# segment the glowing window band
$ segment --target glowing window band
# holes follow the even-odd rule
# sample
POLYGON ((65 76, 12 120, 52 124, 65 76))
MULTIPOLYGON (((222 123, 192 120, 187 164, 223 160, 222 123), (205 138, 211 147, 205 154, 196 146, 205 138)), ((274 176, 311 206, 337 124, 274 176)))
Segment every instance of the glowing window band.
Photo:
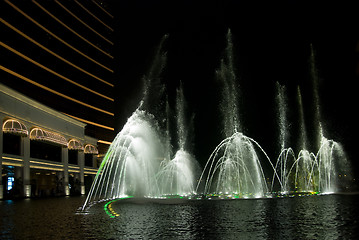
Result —
POLYGON ((12 163, 10 162, 4 161, 3 160, 2 165, 10 166, 23 167, 23 164, 12 163))
POLYGON ((90 144, 87 144, 84 149, 84 153, 87 154, 98 154, 98 151, 96 147, 90 144))
POLYGON ((12 48, 6 44, 0 41, 0 46, 1 46, 9 50, 14 53, 30 62, 43 69, 61 78, 66 81, 71 83, 81 88, 111 101, 114 101, 114 99, 106 96, 93 90, 86 87, 54 71, 37 62, 21 53, 16 50, 12 48))
POLYGON ((10 133, 22 136, 28 136, 28 131, 25 125, 18 121, 19 120, 11 119, 7 119, 3 124, 2 128, 3 132, 8 133, 10 133))
POLYGON ((99 18, 86 8, 80 3, 76 0, 74 1, 84 10, 90 15, 94 18, 99 22, 109 29, 109 30, 113 32, 114 30, 102 21, 99 18))
POLYGON ((113 131, 114 131, 114 128, 110 127, 100 124, 90 121, 77 117, 76 117, 72 115, 66 114, 68 113, 62 113, 70 117, 85 123, 93 125, 99 127, 113 131))
POLYGON ((71 150, 78 150, 83 151, 84 149, 84 148, 80 141, 79 141, 75 139, 71 139, 68 143, 68 149, 71 150))
POLYGON ((46 141, 54 143, 67 147, 67 142, 65 137, 59 134, 52 132, 39 128, 33 128, 30 133, 30 138, 31 140, 35 140, 46 141))
POLYGON ((48 165, 52 166, 63 167, 63 165, 61 164, 47 163, 48 162, 37 161, 31 160, 30 163, 37 164, 48 165))
POLYGON ((82 105, 93 109, 104 113, 109 115, 114 116, 114 113, 109 112, 99 108, 95 107, 91 105, 75 99, 64 94, 58 92, 47 87, 36 82, 17 73, 0 65, 0 70, 2 70, 6 72, 32 84, 43 89, 55 94, 64 98, 72 101, 82 105))
POLYGON ((47 10, 44 7, 34 0, 31 1, 35 4, 46 13, 63 26, 67 29, 73 33, 81 39, 96 49, 112 59, 114 58, 114 57, 94 44, 92 43, 88 40, 79 34, 56 17, 47 10))
POLYGON ((31 42, 49 53, 54 56, 71 66, 84 73, 106 84, 112 87, 114 87, 114 85, 90 73, 74 64, 55 53, 39 43, 22 32, 4 20, 5 19, 0 18, 0 22, 1 22, 8 27, 19 34, 20 35, 31 42))
POLYGON ((99 143, 110 145, 113 143, 111 142, 102 140, 98 140, 98 144, 99 143))
POLYGON ((54 1, 60 6, 67 12, 77 20, 89 29, 106 41, 112 45, 113 45, 115 44, 103 36, 95 30, 92 28, 79 18, 73 13, 63 5, 57 0, 54 1))
POLYGON ((9 157, 3 156, 2 159, 10 160, 17 161, 23 161, 23 159, 19 158, 9 157))
POLYGON ((76 52, 94 63, 107 70, 113 73, 113 70, 107 67, 88 56, 77 49, 59 37, 47 29, 32 18, 12 3, 7 0, 4 1, 11 6, 17 11, 27 18, 29 20, 46 32, 59 41, 76 52))
POLYGON ((113 18, 115 17, 108 12, 100 5, 98 5, 100 4, 93 0, 91 1, 96 5, 102 10, 109 16, 112 18, 113 18))

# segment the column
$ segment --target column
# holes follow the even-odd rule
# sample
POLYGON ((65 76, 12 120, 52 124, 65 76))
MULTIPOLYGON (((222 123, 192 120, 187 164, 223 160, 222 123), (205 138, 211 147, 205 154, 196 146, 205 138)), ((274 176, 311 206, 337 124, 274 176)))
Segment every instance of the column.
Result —
POLYGON ((79 151, 78 154, 78 162, 80 169, 80 174, 81 190, 81 194, 84 195, 85 193, 84 175, 84 164, 85 158, 84 160, 85 154, 84 156, 84 151, 79 151))
POLYGON ((68 165, 68 148, 63 147, 62 150, 62 156, 63 170, 63 183, 64 187, 65 195, 68 196, 70 195, 69 182, 68 165))
MULTIPOLYGON (((2 176, 2 163, 3 147, 3 131, 2 127, 3 121, 0 121, 1 124, 0 129, 0 199, 3 199, 3 193, 2 176)), ((3 119, 3 117, 4 116, 0 115, 1 119, 3 119)))
POLYGON ((24 137, 23 139, 22 137, 23 145, 23 179, 24 193, 24 197, 30 197, 31 195, 31 188, 30 169, 30 138, 28 137, 24 137))

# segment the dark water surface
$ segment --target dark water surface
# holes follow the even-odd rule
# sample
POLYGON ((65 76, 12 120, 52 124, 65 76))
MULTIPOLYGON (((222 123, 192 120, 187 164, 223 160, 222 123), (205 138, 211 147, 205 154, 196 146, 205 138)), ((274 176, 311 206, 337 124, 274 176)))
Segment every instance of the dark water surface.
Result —
POLYGON ((106 202, 95 205, 86 212, 79 212, 78 209, 86 199, 82 197, 76 197, 20 200, 16 201, 0 201, 0 239, 359 239, 359 195, 327 195, 276 199, 228 200, 201 200, 185 201, 173 200, 151 201, 130 199, 114 201, 107 212, 104 209, 106 202), (117 218, 110 215, 118 214, 117 218))

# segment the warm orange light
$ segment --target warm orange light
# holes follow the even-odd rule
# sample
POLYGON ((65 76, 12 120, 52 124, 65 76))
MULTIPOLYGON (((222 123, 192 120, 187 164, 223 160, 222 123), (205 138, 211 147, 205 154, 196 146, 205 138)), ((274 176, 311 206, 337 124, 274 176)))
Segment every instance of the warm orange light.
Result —
POLYGON ((113 70, 107 67, 88 56, 77 49, 59 37, 55 34, 50 31, 32 18, 12 3, 7 0, 4 1, 20 13, 40 28, 56 39, 79 54, 84 57, 103 68, 113 73, 113 70))
POLYGON ((96 147, 90 144, 87 144, 84 149, 84 153, 89 154, 98 154, 98 151, 96 147))
POLYGON ((91 105, 78 100, 61 93, 58 92, 49 88, 34 81, 15 72, 11 70, 0 65, 0 69, 13 75, 32 84, 50 92, 55 94, 64 98, 72 101, 82 105, 93 109, 104 113, 109 115, 114 116, 114 113, 109 112, 99 108, 95 107, 91 105))
POLYGON ((19 120, 11 119, 7 119, 3 124, 2 128, 4 133, 10 133, 17 134, 21 136, 28 136, 28 131, 25 125, 18 121, 19 120))
POLYGON ((0 22, 1 22, 8 27, 19 34, 20 35, 39 47, 66 63, 84 73, 106 84, 112 87, 114 87, 114 85, 110 83, 109 83, 102 79, 90 73, 74 64, 57 54, 45 47, 41 44, 36 41, 19 30, 4 20, 5 19, 0 18, 0 22))
POLYGON ((103 125, 90 121, 77 117, 74 116, 66 113, 62 113, 70 117, 85 123, 93 125, 99 127, 113 131, 114 131, 114 128, 103 125))
POLYGON ((82 150, 80 151, 84 150, 84 148, 80 141, 79 141, 76 139, 71 139, 70 141, 69 139, 68 145, 68 149, 73 150, 82 150))
POLYGON ((113 101, 115 100, 95 91, 84 86, 62 75, 52 70, 37 62, 21 53, 2 42, 0 42, 0 46, 2 46, 14 53, 30 62, 43 69, 75 85, 81 88, 111 101, 113 101))
POLYGON ((91 1, 96 5, 102 10, 109 16, 112 18, 113 18, 115 17, 108 12, 100 5, 95 1, 93 0, 91 1))
POLYGON ((102 140, 98 140, 98 144, 99 143, 110 145, 113 143, 111 142, 102 140))
POLYGON ((39 140, 46 141, 59 144, 63 146, 67 146, 67 142, 65 137, 57 133, 48 131, 40 128, 34 128, 30 131, 30 135, 29 136, 31 140, 39 140))
POLYGON ((112 45, 113 45, 115 44, 100 34, 95 30, 92 28, 79 18, 73 13, 57 0, 54 1, 60 6, 67 12, 71 15, 81 23, 96 34, 106 41, 112 45))
POLYGON ((113 59, 114 57, 94 44, 92 43, 88 40, 79 34, 71 28, 64 23, 59 19, 52 14, 46 9, 44 7, 34 0, 31 1, 35 4, 46 13, 63 26, 67 29, 73 33, 81 39, 93 47, 107 56, 113 59))
POLYGON ((105 26, 106 27, 113 32, 114 30, 110 27, 107 25, 93 14, 93 13, 86 8, 80 3, 76 0, 75 1, 76 3, 90 15, 94 18, 99 22, 105 26))

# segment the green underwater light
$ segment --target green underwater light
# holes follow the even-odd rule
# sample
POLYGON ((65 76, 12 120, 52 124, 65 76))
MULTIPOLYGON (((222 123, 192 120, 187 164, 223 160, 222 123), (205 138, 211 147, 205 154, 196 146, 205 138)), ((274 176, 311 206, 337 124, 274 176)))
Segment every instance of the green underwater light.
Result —
POLYGON ((113 203, 120 200, 134 197, 132 196, 126 196, 121 198, 115 199, 110 201, 104 205, 104 210, 106 214, 112 218, 118 217, 121 215, 115 211, 114 210, 112 206, 113 203))

